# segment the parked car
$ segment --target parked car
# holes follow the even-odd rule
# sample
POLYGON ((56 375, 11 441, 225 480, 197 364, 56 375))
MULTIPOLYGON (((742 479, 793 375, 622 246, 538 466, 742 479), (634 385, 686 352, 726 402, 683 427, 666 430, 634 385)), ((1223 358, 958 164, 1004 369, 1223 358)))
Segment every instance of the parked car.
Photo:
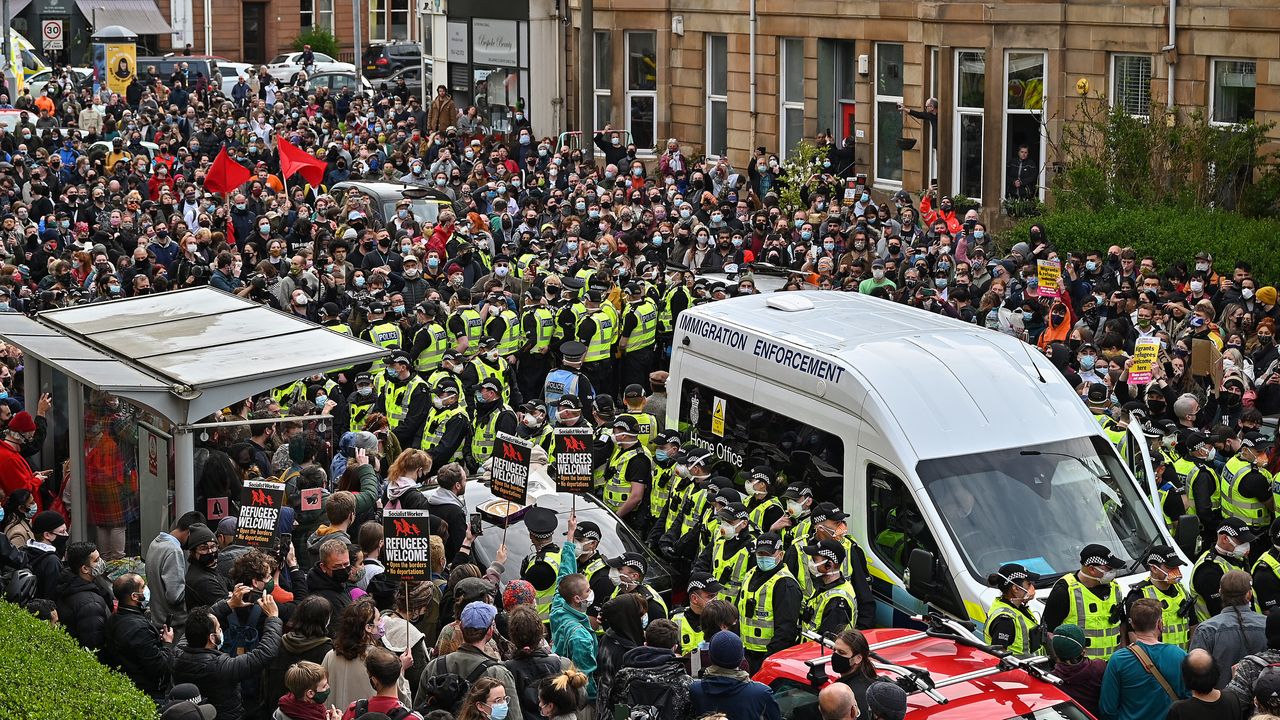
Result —
MULTIPOLYGON (((183 63, 187 63, 188 76, 194 83, 197 73, 201 73, 215 83, 219 82, 218 65, 221 59, 214 56, 184 56, 171 54, 157 57, 138 57, 136 63, 137 70, 140 76, 146 77, 148 67, 154 67, 161 81, 167 83, 173 72, 183 63)), ((219 87, 216 83, 214 87, 219 87)))
MULTIPOLYGON (((401 200, 408 199, 413 216, 419 222, 435 222, 441 210, 450 206, 451 202, 448 197, 431 188, 392 182, 343 181, 334 185, 330 192, 340 195, 353 191, 363 194, 369 198, 370 213, 380 224, 385 224, 396 217, 396 206, 401 200)), ((345 203, 345 196, 341 198, 345 203)))
MULTIPOLYGON (((47 68, 36 73, 25 80, 26 86, 30 89, 30 93, 33 98, 39 96, 45 87, 54 77, 54 70, 51 68, 47 68)), ((92 83, 93 72, 92 68, 78 68, 73 68, 78 84, 92 83)))
MULTIPOLYGON (((268 72, 279 81, 286 82, 293 82, 298 74, 304 70, 302 63, 302 52, 291 52, 274 57, 267 65, 268 72)), ((350 63, 340 62, 324 53, 314 52, 315 64, 312 74, 324 72, 346 72, 354 74, 355 66, 350 63)))
MULTIPOLYGON (((318 72, 308 77, 308 87, 312 89, 327 88, 331 95, 336 95, 344 88, 350 88, 354 92, 357 86, 357 77, 354 70, 348 71, 318 72)), ((361 77, 359 83, 361 93, 367 97, 371 97, 373 93, 373 88, 368 79, 361 77)))
MULTIPOLYGON (((969 629, 954 621, 934 615, 922 619, 927 623, 926 630, 894 628, 865 631, 877 674, 908 689, 906 720, 1087 720, 1092 716, 1058 687, 1060 680, 1049 672, 1053 664, 1047 657, 1017 657, 983 644, 969 629)), ((830 640, 803 643, 768 657, 753 679, 770 687, 784 717, 793 720, 819 720, 817 701, 819 690, 839 677, 828 668, 831 654, 830 640)))
POLYGON ((233 90, 239 78, 244 77, 249 80, 256 72, 256 65, 251 64, 226 61, 219 61, 216 66, 221 75, 221 91, 224 96, 230 98, 233 90))
POLYGON ((418 66, 421 61, 421 47, 416 43, 399 41, 395 42, 371 44, 363 50, 364 74, 371 79, 375 79, 388 77, 396 71, 409 66, 418 66))
MULTIPOLYGON (((93 161, 104 157, 112 151, 112 143, 109 141, 98 141, 91 144, 85 152, 93 161)), ((142 141, 141 145, 148 158, 153 158, 158 154, 160 150, 159 146, 152 142, 142 141)))
MULTIPOLYGON (((374 85, 379 88, 385 85, 389 89, 394 88, 397 82, 403 78, 412 97, 421 97, 422 85, 422 69, 418 64, 413 66, 403 67, 384 79, 376 81, 374 85)), ((432 66, 428 60, 428 73, 432 66)))

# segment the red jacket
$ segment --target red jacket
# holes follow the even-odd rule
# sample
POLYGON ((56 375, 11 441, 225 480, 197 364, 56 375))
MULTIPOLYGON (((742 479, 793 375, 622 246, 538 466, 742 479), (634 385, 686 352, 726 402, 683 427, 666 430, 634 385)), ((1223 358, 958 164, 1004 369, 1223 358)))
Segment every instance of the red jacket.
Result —
POLYGON ((945 222, 949 231, 952 235, 956 235, 962 230, 962 226, 960 222, 957 218, 954 210, 947 212, 932 209, 932 198, 927 194, 921 199, 920 208, 920 213, 926 225, 931 226, 936 222, 940 220, 945 222))
POLYGON ((427 253, 434 252, 438 253, 443 265, 448 259, 447 247, 449 239, 452 237, 452 229, 447 229, 442 225, 436 225, 431 236, 427 242, 427 253))
POLYGON ((148 181, 148 195, 150 200, 158 201, 160 197, 160 192, 162 188, 167 188, 172 192, 174 185, 174 179, 170 176, 166 175, 163 179, 158 176, 153 174, 148 181))
POLYGON ((26 459, 8 442, 0 442, 0 487, 7 496, 19 489, 25 488, 31 491, 37 502, 39 509, 43 509, 40 493, 41 480, 33 473, 26 459))

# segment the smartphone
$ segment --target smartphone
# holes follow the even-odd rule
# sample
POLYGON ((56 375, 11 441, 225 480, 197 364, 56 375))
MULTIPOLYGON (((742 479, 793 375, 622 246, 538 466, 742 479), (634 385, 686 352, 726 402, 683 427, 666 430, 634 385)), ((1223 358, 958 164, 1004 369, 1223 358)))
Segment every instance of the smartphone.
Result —
POLYGON ((935 177, 930 179, 930 187, 934 187, 938 185, 938 179, 939 178, 935 177))
POLYGON ((353 445, 352 447, 344 447, 341 449, 342 455, 350 459, 354 459, 356 456, 356 449, 353 445))
POLYGON ((473 536, 479 536, 483 534, 482 522, 480 513, 471 513, 469 520, 470 522, 470 529, 473 536))
POLYGON ((243 600, 248 603, 254 604, 260 601, 263 596, 263 592, 259 590, 251 590, 243 595, 243 600))

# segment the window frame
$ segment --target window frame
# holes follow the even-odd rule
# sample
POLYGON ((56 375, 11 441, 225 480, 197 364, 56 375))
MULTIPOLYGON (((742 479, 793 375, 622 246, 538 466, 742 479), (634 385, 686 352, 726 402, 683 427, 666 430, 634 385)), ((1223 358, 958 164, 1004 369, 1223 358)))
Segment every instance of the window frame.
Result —
POLYGON ((712 136, 714 125, 713 120, 715 106, 723 106, 725 118, 724 137, 724 156, 728 153, 728 35, 721 33, 705 33, 704 38, 704 50, 706 101, 704 142, 705 154, 709 157, 721 158, 723 156, 715 151, 717 144, 712 136), (724 94, 716 94, 713 90, 716 84, 712 77, 715 67, 712 56, 713 45, 717 42, 723 43, 723 61, 721 65, 724 72, 724 94))
MULTIPOLYGON (((894 42, 875 42, 873 48, 873 54, 875 61, 873 80, 873 99, 874 113, 873 136, 873 157, 872 168, 875 176, 874 186, 900 190, 903 186, 903 178, 894 179, 881 176, 879 162, 883 149, 880 141, 881 103, 905 103, 904 94, 888 95, 880 93, 880 75, 881 61, 880 52, 882 47, 896 46, 903 51, 903 65, 905 70, 905 44, 894 42)), ((902 157, 906 152, 894 144, 894 148, 899 155, 899 173, 906 174, 902 157)), ((894 109, 901 118, 902 110, 894 109)))
POLYGON ((985 139, 987 132, 987 125, 985 115, 985 87, 987 75, 987 51, 983 48, 956 48, 953 53, 952 116, 952 194, 962 193, 962 163, 961 142, 962 122, 964 116, 978 116, 982 123, 982 133, 979 143, 979 169, 980 173, 978 193, 975 197, 979 199, 983 196, 987 179, 984 166, 981 159, 985 152, 985 139), (978 53, 982 55, 983 69, 983 106, 977 107, 961 104, 962 93, 961 82, 961 55, 965 53, 978 53))
POLYGON ((414 16, 414 3, 409 0, 385 0, 387 7, 388 24, 387 28, 388 42, 401 42, 408 41, 413 36, 414 16), (394 30, 397 26, 396 17, 402 15, 404 19, 403 25, 404 33, 403 37, 397 36, 394 30))
POLYGON ((611 123, 613 109, 612 104, 614 59, 612 49, 612 32, 608 30, 594 30, 593 35, 593 96, 592 117, 593 123, 591 128, 584 128, 584 132, 602 129, 604 124, 611 123), (609 117, 602 122, 598 112, 601 98, 609 100, 609 117), (600 65, 602 57, 607 57, 607 71, 604 78, 600 77, 600 65))
POLYGON ((778 145, 780 156, 785 159, 790 153, 790 148, 804 138, 804 120, 805 104, 803 95, 804 71, 804 37, 779 37, 778 42, 778 60, 779 64, 778 89, 779 112, 778 117, 778 145), (787 74, 790 69, 787 60, 786 44, 799 42, 800 52, 800 66, 798 70, 800 74, 801 94, 800 100, 788 99, 786 88, 787 84, 787 74), (796 135, 793 139, 788 131, 787 112, 799 110, 801 115, 801 128, 795 129, 796 135))
POLYGON ((1147 84, 1146 93, 1147 101, 1146 106, 1149 110, 1151 103, 1151 81, 1154 76, 1154 61, 1150 55, 1138 53, 1113 53, 1110 58, 1108 98, 1110 107, 1115 108, 1118 104, 1130 116, 1144 121, 1149 120, 1149 112, 1139 113, 1129 112, 1125 102, 1120 99, 1118 91, 1120 84, 1117 80, 1118 61, 1122 59, 1145 59, 1147 63, 1147 84))
POLYGON ((627 61, 624 69, 625 107, 626 131, 630 133, 631 141, 635 143, 636 135, 632 125, 632 104, 635 99, 650 98, 653 104, 652 133, 654 145, 649 147, 643 147, 637 142, 636 147, 637 156, 654 157, 659 138, 658 131, 658 85, 659 79, 657 75, 658 33, 654 30, 625 30, 624 35, 624 50, 627 61), (651 36, 655 62, 653 90, 632 89, 632 72, 631 51, 633 38, 641 34, 651 36))
POLYGON ((391 0, 368 0, 368 24, 369 42, 385 42, 389 41, 390 4, 391 0), (375 36, 375 28, 379 28, 378 19, 381 15, 381 33, 375 36))
POLYGON ((1212 57, 1210 60, 1208 84, 1209 88, 1208 103, 1208 117, 1210 126, 1226 128, 1240 127, 1245 123, 1238 121, 1223 121, 1215 119, 1214 114, 1218 91, 1216 69, 1219 63, 1251 63, 1254 67, 1254 91, 1255 95, 1254 112, 1256 121, 1257 60, 1233 57, 1212 57))
MULTIPOLYGON (((1049 99, 1049 82, 1050 76, 1047 50, 1030 48, 1006 48, 1003 53, 1003 74, 1005 91, 1002 98, 1001 117, 1001 172, 1000 195, 1002 203, 1007 197, 1007 181, 1008 169, 1011 158, 1008 137, 1010 115, 1023 115, 1036 117, 1039 130, 1039 162, 1037 184, 1037 197, 1042 203, 1045 198, 1045 192, 1047 145, 1047 135, 1044 119, 1049 99), (1008 90, 1011 70, 1010 59, 1012 54, 1027 55, 1036 53, 1041 56, 1042 64, 1041 80, 1043 84, 1041 108, 1037 109, 1010 109, 1008 90)), ((986 125, 984 120, 984 135, 986 125)))

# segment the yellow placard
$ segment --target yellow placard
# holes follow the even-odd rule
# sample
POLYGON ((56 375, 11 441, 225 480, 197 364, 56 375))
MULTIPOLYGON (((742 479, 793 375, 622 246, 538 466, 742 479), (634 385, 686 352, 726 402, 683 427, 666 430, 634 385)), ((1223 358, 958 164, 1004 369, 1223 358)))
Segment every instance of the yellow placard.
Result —
POLYGON ((711 432, 717 436, 723 438, 725 434, 725 423, 727 404, 727 400, 718 396, 714 398, 712 417, 711 432))
POLYGON ((110 91, 124 95, 136 74, 136 47, 132 44, 106 44, 106 84, 110 91))
POLYGON ((1129 372, 1129 382, 1133 384, 1144 384, 1151 381, 1153 368, 1158 356, 1159 342, 1158 338, 1151 337, 1138 339, 1135 344, 1135 350, 1129 372))
POLYGON ((1058 287, 1061 274, 1061 265, 1059 261, 1043 260, 1037 260, 1038 293, 1040 297, 1059 297, 1058 287))

